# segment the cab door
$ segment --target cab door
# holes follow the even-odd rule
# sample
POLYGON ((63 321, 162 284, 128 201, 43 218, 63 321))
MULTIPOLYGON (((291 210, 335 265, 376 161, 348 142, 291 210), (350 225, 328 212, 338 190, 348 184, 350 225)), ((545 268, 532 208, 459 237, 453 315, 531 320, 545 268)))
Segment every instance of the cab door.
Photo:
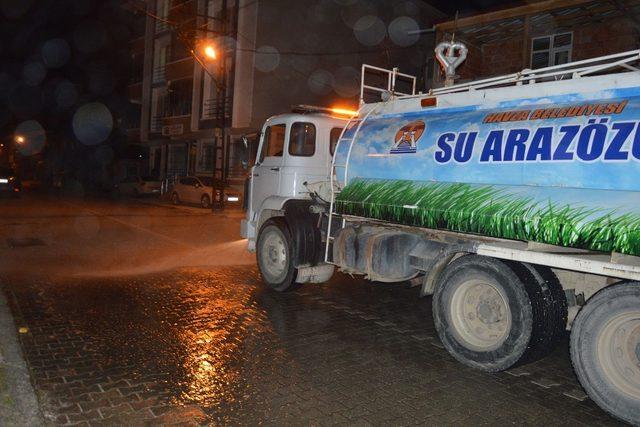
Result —
POLYGON ((280 186, 281 170, 283 166, 283 156, 285 148, 286 128, 286 123, 274 121, 268 124, 265 128, 260 145, 257 162, 252 169, 251 186, 250 211, 255 214, 256 211, 260 209, 264 200, 273 195, 278 195, 280 186))

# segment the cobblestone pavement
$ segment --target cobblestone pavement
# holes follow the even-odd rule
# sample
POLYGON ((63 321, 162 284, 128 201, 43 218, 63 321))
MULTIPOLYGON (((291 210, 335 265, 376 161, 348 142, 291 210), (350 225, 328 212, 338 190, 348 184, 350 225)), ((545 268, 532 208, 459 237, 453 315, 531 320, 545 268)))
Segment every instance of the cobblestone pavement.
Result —
POLYGON ((368 282, 337 274, 327 285, 305 285, 297 291, 280 295, 262 287, 254 262, 238 239, 239 215, 230 211, 224 215, 129 203, 67 200, 23 199, 0 205, 0 283, 12 309, 27 362, 43 414, 51 424, 216 424, 323 425, 327 424, 386 425, 420 424, 491 425, 613 425, 617 423, 588 400, 574 377, 568 358, 566 341, 550 358, 505 373, 485 374, 456 363, 440 345, 431 318, 430 298, 418 299, 418 288, 368 282))
POLYGON ((77 280, 12 283, 7 289, 14 298, 18 322, 30 328, 21 338, 47 418, 58 425, 82 422, 136 424, 142 422, 252 424, 422 424, 612 425, 616 423, 586 398, 574 378, 565 345, 545 360, 501 374, 483 374, 456 363, 439 344, 430 315, 430 298, 418 299, 416 290, 396 285, 373 284, 338 275, 328 286, 305 286, 295 293, 276 294, 261 287, 254 266, 210 270, 190 269, 157 275, 101 280, 77 280))

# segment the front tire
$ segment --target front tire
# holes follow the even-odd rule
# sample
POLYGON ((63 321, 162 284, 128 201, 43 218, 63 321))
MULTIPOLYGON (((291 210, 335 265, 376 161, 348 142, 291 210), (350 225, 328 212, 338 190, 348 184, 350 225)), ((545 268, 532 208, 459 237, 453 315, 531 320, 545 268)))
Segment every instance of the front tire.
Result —
POLYGON ((284 219, 280 218, 273 218, 266 221, 260 230, 257 241, 256 250, 258 265, 264 282, 273 289, 279 292, 291 290, 298 286, 295 282, 296 276, 296 270, 294 264, 294 246, 290 231, 284 219))
POLYGON ((571 357, 577 377, 591 399, 607 412, 620 419, 633 425, 640 425, 640 282, 628 282, 610 286, 600 291, 589 300, 576 317, 571 334, 571 357))
POLYGON ((173 192, 171 198, 173 204, 176 205, 180 204, 180 200, 179 195, 175 192, 173 192))
POLYGON ((523 264, 474 255, 469 255, 456 259, 444 270, 435 290, 433 298, 433 312, 436 329, 445 348, 459 361, 466 365, 488 372, 499 372, 540 357, 556 342, 566 318, 562 309, 555 307, 562 300, 555 300, 541 290, 542 279, 533 275, 531 269, 523 264))

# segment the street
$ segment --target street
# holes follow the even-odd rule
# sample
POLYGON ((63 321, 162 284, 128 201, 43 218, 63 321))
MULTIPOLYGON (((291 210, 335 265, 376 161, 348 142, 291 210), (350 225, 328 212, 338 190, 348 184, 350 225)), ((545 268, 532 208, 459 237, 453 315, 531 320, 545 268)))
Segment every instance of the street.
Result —
POLYGON ((327 285, 306 285, 291 293, 277 294, 262 285, 254 259, 239 236, 240 210, 214 214, 201 208, 164 205, 148 200, 116 201, 26 197, 0 200, 0 282, 20 332, 20 342, 45 422, 58 425, 133 424, 327 425, 331 424, 384 425, 430 424, 435 425, 615 425, 619 424, 588 399, 575 378, 569 361, 567 340, 546 359, 499 374, 485 374, 457 363, 441 346, 431 318, 431 298, 418 299, 418 291, 403 284, 372 283, 337 273, 327 285))

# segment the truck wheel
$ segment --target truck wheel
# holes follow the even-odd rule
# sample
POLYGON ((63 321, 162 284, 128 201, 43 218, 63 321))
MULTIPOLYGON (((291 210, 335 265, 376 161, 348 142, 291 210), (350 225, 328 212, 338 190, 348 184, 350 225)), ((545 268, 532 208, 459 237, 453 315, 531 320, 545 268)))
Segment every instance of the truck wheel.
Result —
POLYGON ((172 202, 174 205, 178 205, 180 203, 180 199, 178 194, 175 192, 173 192, 171 198, 172 202))
POLYGON ((295 282, 296 274, 296 270, 294 266, 293 241, 288 227, 285 221, 280 218, 272 218, 265 222, 261 228, 258 236, 256 249, 258 264, 264 282, 276 291, 282 292, 294 289, 297 285, 295 282))
POLYGON ((562 319, 562 315, 549 319, 545 318, 551 306, 545 302, 545 293, 541 291, 539 280, 522 264, 474 255, 457 258, 444 270, 435 290, 433 298, 433 312, 436 329, 445 348, 459 361, 469 366, 489 372, 502 371, 529 360, 545 352, 548 342, 553 342, 562 319))
POLYGON ((536 335, 538 339, 537 345, 528 352, 527 359, 520 362, 532 362, 545 356, 555 348, 566 334, 566 329, 568 314, 568 305, 565 293, 556 275, 549 267, 522 263, 511 263, 512 268, 526 268, 531 274, 537 285, 528 287, 528 292, 534 292, 536 296, 529 301, 539 303, 537 310, 541 314, 538 318, 540 323, 536 335))
POLYGON ((628 282, 613 285, 602 290, 588 300, 577 316, 572 329, 570 346, 573 365, 578 378, 590 398, 606 411, 618 418, 633 425, 640 425, 640 282, 628 282))

